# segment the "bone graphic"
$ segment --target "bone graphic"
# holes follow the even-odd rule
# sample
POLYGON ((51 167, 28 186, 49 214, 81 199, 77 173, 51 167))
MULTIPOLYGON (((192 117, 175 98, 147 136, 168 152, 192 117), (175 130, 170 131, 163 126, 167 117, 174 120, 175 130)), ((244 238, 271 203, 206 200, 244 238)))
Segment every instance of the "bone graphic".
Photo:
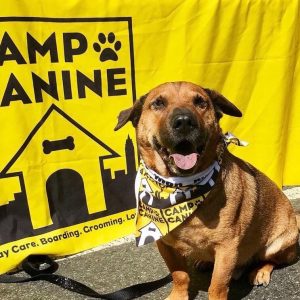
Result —
POLYGON ((149 231, 151 231, 156 232, 156 228, 153 228, 149 227, 149 231))
POLYGON ((72 150, 75 148, 74 139, 73 137, 69 136, 68 137, 64 139, 49 141, 51 140, 44 140, 42 144, 43 146, 43 151, 45 154, 49 154, 53 151, 56 151, 65 149, 72 150))

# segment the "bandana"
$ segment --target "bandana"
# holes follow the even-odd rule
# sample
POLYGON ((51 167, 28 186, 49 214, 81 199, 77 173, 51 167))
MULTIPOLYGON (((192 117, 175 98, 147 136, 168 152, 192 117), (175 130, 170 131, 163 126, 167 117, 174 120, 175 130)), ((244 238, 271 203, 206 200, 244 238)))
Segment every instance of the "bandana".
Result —
MULTIPOLYGON (((187 219, 203 202, 215 184, 220 169, 220 165, 218 161, 214 161, 207 169, 197 174, 187 177, 164 177, 151 170, 141 161, 137 174, 135 184, 135 194, 137 203, 136 226, 136 242, 137 246, 141 246, 159 239, 167 234, 187 219)), ((226 146, 232 143, 239 146, 248 146, 247 142, 240 140, 230 132, 223 135, 223 140, 226 146)))
POLYGON ((164 236, 179 225, 190 216, 205 199, 212 188, 215 184, 220 168, 219 162, 214 161, 211 166, 202 172, 188 177, 164 177, 149 169, 141 162, 137 175, 135 185, 135 190, 137 202, 136 237, 136 245, 140 246, 157 240, 164 236))

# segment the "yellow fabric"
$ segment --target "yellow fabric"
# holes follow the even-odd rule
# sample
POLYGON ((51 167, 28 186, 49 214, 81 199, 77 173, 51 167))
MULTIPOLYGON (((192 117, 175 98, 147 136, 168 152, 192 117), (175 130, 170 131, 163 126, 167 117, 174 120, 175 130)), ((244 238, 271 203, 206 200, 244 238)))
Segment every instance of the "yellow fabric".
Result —
MULTIPOLYGON (((249 1, 237 0, 211 1, 182 0, 152 1, 126 0, 121 1, 49 0, 14 1, 2 2, 0 14, 1 20, 0 41, 7 32, 20 52, 24 62, 19 56, 19 65, 10 55, 10 50, 4 53, 7 59, 0 64, 0 113, 1 127, 0 168, 2 172, 0 198, 0 206, 15 202, 13 194, 20 192, 22 178, 30 201, 29 206, 34 230, 52 224, 45 198, 46 192, 42 185, 58 168, 72 169, 83 175, 89 183, 86 188, 88 214, 100 212, 106 209, 102 187, 92 183, 101 180, 97 158, 111 155, 110 149, 121 156, 103 160, 104 167, 111 170, 113 178, 115 170, 126 169, 124 145, 127 136, 134 137, 134 131, 129 124, 117 132, 113 131, 119 111, 132 105, 135 95, 141 96, 151 88, 163 82, 183 80, 197 83, 205 87, 216 89, 238 106, 244 115, 241 119, 225 116, 222 120, 222 128, 249 142, 246 148, 230 147, 234 154, 249 161, 281 185, 299 184, 300 106, 297 100, 300 96, 299 57, 299 31, 300 25, 298 0, 249 1), (32 56, 29 60, 27 31, 37 41, 42 43, 54 33, 57 47, 57 61, 47 53, 43 56, 36 52, 36 64, 32 56), (66 151, 57 151, 51 159, 40 153, 44 138, 57 141, 66 139, 70 131, 75 141, 73 156, 65 156, 66 151), (58 86, 57 99, 43 91, 41 95, 35 95, 33 89, 34 75, 49 83, 49 70, 56 79, 58 86), (81 54, 69 57, 65 49, 69 36, 64 33, 78 33, 86 37, 87 49, 81 54), (78 96, 78 75, 77 70, 92 80, 101 76, 101 96, 85 86, 85 95, 78 96), (20 92, 7 87, 10 74, 14 75, 29 97, 22 100, 15 99, 20 92), (79 134, 83 129, 110 147, 96 147, 94 142, 79 134), (113 49, 119 60, 105 60, 103 52, 106 47, 113 49), (115 87, 122 95, 113 95, 108 84, 107 76, 115 80, 115 87), (39 19, 25 20, 17 17, 66 18, 59 22, 39 19), (61 87, 63 70, 66 82, 70 78, 71 89, 61 87), (63 112, 83 128, 75 127, 64 117, 63 112), (48 117, 41 127, 35 127, 48 112, 48 117), (26 145, 26 140, 34 128, 38 129, 26 145), (118 69, 118 74, 108 74, 107 69, 118 69), (24 177, 6 176, 21 171, 24 177), (25 150, 18 156, 17 151, 25 144, 25 150), (129 35, 130 26, 133 33, 132 45, 129 35), (67 18, 82 18, 81 20, 71 20, 67 18), (108 37, 110 32, 114 33, 114 37, 108 37), (86 18, 95 18, 87 23, 86 18)), ((30 245, 22 251, 17 251, 8 263, 1 255, 15 243, 0 246, 0 272, 4 272, 18 264, 31 251, 63 255, 80 251, 133 232, 133 220, 128 220, 119 227, 115 224, 100 233, 95 230, 89 238, 86 233, 68 240, 70 247, 60 242, 40 246, 40 240, 44 235, 19 240, 16 244, 36 243, 39 247, 30 245)), ((82 225, 72 226, 66 230, 79 230, 84 233, 82 225)), ((58 229, 45 235, 63 234, 65 229, 58 229)), ((69 46, 75 49, 80 45, 74 39, 69 46)), ((127 219, 127 212, 112 217, 127 219)), ((103 219, 89 221, 94 224, 104 223, 103 219)), ((72 141, 67 145, 72 148, 72 141)))

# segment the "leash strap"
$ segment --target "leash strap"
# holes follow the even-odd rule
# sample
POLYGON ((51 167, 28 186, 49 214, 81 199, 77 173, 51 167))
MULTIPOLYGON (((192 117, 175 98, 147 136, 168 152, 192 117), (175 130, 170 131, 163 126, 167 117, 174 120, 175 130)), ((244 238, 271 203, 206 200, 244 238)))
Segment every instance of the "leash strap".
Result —
POLYGON ((0 275, 0 283, 24 283, 32 281, 44 280, 68 290, 80 294, 90 297, 101 299, 114 300, 127 300, 134 299, 158 289, 172 281, 171 275, 169 274, 165 277, 154 281, 133 285, 111 293, 104 294, 100 294, 87 286, 70 278, 60 275, 54 274, 58 268, 58 264, 48 256, 44 255, 30 255, 23 261, 22 266, 23 270, 31 277, 20 277, 12 275, 0 275))

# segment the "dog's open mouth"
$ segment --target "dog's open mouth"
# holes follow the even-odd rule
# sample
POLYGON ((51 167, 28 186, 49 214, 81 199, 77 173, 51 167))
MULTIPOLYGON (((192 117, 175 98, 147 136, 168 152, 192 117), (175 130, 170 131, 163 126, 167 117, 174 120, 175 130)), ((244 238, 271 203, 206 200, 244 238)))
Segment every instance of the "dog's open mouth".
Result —
POLYGON ((164 161, 168 164, 174 164, 178 168, 185 171, 193 169, 196 165, 199 157, 200 157, 204 150, 204 145, 200 145, 196 146, 191 142, 187 140, 183 140, 175 145, 174 147, 170 148, 164 147, 160 144, 156 138, 153 138, 154 144, 156 149, 164 161))

